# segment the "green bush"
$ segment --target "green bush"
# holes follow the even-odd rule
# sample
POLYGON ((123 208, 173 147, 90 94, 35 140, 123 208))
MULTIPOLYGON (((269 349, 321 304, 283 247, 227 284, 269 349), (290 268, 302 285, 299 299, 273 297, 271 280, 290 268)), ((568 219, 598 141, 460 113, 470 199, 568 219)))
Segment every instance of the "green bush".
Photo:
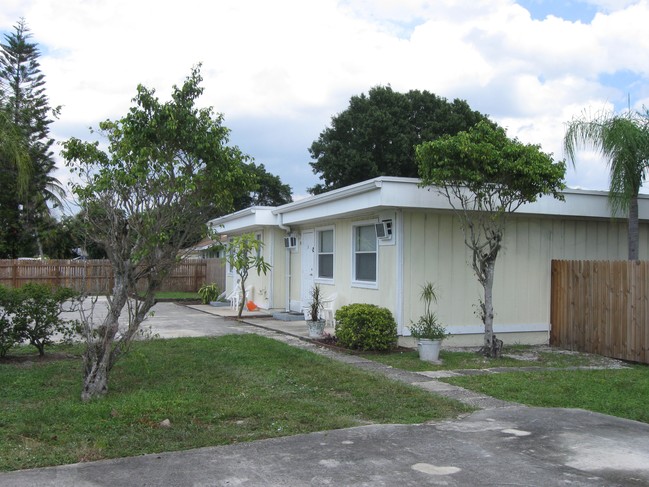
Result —
POLYGON ((199 294, 201 298, 202 304, 208 304, 211 302, 217 301, 218 298, 221 293, 219 286, 215 283, 205 284, 198 290, 198 294, 199 294))
POLYGON ((17 300, 17 293, 11 288, 0 285, 0 357, 3 357, 14 345, 20 341, 20 337, 14 327, 13 321, 17 300))
POLYGON ((395 347, 397 343, 397 326, 392 314, 388 309, 369 304, 356 303, 341 307, 336 312, 336 335, 338 344, 347 348, 366 351, 386 351, 395 347))
POLYGON ((16 299, 16 305, 14 310, 13 323, 14 332, 20 341, 26 340, 38 349, 40 355, 44 355, 44 348, 52 343, 55 334, 61 334, 62 340, 69 340, 76 334, 78 326, 77 322, 64 320, 60 318, 63 303, 76 297, 79 293, 67 288, 61 288, 54 290, 44 285, 30 283, 15 291, 16 299))

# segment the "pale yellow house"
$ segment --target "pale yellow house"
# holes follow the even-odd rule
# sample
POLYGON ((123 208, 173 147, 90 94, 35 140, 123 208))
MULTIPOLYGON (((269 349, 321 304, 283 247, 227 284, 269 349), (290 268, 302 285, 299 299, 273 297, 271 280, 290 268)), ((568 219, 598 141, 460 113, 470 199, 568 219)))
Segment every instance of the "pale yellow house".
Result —
MULTIPOLYGON (((418 179, 381 177, 278 207, 253 207, 210 221, 213 229, 228 236, 252 232, 264 243, 263 256, 273 269, 265 276, 251 275, 249 282, 253 289, 252 300, 261 308, 300 311, 308 301, 309 292, 315 283, 320 285, 325 296, 336 293, 335 308, 360 301, 389 308, 397 320, 399 335, 409 335, 407 325, 424 311, 419 298, 420 288, 427 280, 435 283, 439 291, 437 314, 453 336, 451 344, 481 344, 482 325, 475 312, 481 291, 469 264, 470 255, 457 220, 445 199, 435 191, 418 187, 418 179)), ((565 203, 549 197, 521 207, 509 220, 502 250, 497 260, 494 290, 495 332, 507 343, 547 343, 550 326, 550 268, 552 259, 583 259, 622 260, 627 256, 626 220, 611 220, 606 192, 565 190, 565 203)), ((640 259, 649 259, 649 195, 640 195, 640 259)), ((228 271, 227 288, 232 289, 234 276, 228 271)))

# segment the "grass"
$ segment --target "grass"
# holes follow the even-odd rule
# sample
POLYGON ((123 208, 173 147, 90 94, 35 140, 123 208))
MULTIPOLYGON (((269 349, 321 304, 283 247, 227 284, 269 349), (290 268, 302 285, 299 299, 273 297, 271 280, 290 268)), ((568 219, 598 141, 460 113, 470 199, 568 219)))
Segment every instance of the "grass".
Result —
POLYGON ((524 373, 505 373, 476 376, 467 376, 442 379, 446 382, 506 400, 539 407, 579 408, 643 422, 649 424, 649 409, 646 404, 649 393, 649 365, 636 365, 625 369, 563 371, 524 373))
POLYGON ((199 300, 201 299, 198 293, 194 292, 177 292, 179 291, 163 292, 160 291, 155 293, 156 299, 175 300, 199 300))
MULTIPOLYGON (((592 355, 549 352, 538 352, 536 361, 524 360, 508 357, 503 357, 496 359, 488 358, 474 352, 465 352, 440 350, 441 365, 420 360, 417 351, 400 352, 383 354, 362 354, 365 358, 398 368, 411 371, 425 371, 467 369, 481 369, 499 367, 528 367, 532 366, 543 367, 566 367, 590 365, 600 362, 598 357, 592 355)), ((525 353, 531 347, 523 348, 518 346, 510 350, 506 349, 504 353, 525 353)))
MULTIPOLYGON (((649 365, 636 365, 621 369, 591 370, 542 370, 531 372, 516 371, 493 374, 470 375, 440 379, 440 380, 501 399, 536 407, 579 408, 643 422, 649 423, 649 408, 645 405, 649 394, 649 365)), ((386 354, 368 354, 364 357, 399 368, 414 371, 493 368, 498 367, 518 367, 563 368, 577 366, 600 365, 606 362, 607 358, 589 354, 554 351, 540 351, 536 353, 537 360, 531 361, 511 358, 489 359, 472 352, 452 352, 443 350, 440 354, 444 364, 431 364, 419 360, 417 352, 409 352, 386 354)), ((507 347, 504 353, 530 353, 533 347, 507 347)))
POLYGON ((375 423, 415 423, 452 417, 469 410, 460 404, 285 344, 255 335, 229 335, 216 338, 195 338, 149 341, 135 344, 131 353, 118 362, 111 374, 109 393, 104 399, 83 404, 80 400, 82 365, 79 348, 52 347, 49 351, 77 355, 67 360, 0 363, 0 388, 3 397, 0 406, 0 470, 12 470, 225 444, 375 423), (170 419, 171 428, 160 428, 160 421, 170 419))

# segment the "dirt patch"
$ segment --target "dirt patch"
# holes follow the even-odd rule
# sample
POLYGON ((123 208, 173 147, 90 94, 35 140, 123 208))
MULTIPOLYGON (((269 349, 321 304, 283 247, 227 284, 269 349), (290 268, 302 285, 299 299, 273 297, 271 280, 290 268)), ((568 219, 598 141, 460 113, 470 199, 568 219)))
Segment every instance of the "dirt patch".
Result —
POLYGON ((545 345, 541 345, 520 350, 509 350, 505 349, 502 356, 523 361, 536 362, 548 361, 548 356, 556 356, 558 360, 562 358, 573 359, 584 363, 574 365, 580 365, 597 367, 618 368, 623 368, 628 365, 623 361, 608 357, 583 352, 567 350, 552 347, 545 345))
POLYGON ((379 355, 406 352, 410 352, 414 349, 398 346, 388 351, 364 351, 351 349, 343 347, 338 344, 336 336, 331 335, 327 333, 322 338, 316 339, 308 339, 318 345, 336 351, 353 355, 368 354, 372 355, 373 354, 379 355))
POLYGON ((37 354, 25 355, 9 355, 0 358, 0 364, 16 364, 28 366, 34 363, 46 363, 64 360, 80 359, 80 357, 75 355, 64 353, 47 353, 42 356, 36 353, 37 354))

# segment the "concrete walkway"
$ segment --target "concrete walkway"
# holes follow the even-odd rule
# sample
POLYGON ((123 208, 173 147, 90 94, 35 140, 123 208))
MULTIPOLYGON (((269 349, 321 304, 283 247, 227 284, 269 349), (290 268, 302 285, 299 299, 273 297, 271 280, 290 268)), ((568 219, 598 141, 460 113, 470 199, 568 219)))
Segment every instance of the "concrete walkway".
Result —
POLYGON ((228 333, 257 333, 346 362, 472 405, 482 409, 461 419, 418 425, 373 425, 224 446, 14 472, 0 474, 0 486, 107 486, 302 486, 306 485, 367 486, 409 486, 432 485, 459 486, 487 485, 546 486, 649 486, 649 425, 581 410, 532 408, 500 401, 445 384, 421 373, 401 371, 352 355, 334 352, 303 340, 306 330, 304 323, 277 323, 260 315, 246 315, 244 323, 218 316, 215 310, 160 303, 151 324, 153 331, 165 336, 218 335, 228 333))

